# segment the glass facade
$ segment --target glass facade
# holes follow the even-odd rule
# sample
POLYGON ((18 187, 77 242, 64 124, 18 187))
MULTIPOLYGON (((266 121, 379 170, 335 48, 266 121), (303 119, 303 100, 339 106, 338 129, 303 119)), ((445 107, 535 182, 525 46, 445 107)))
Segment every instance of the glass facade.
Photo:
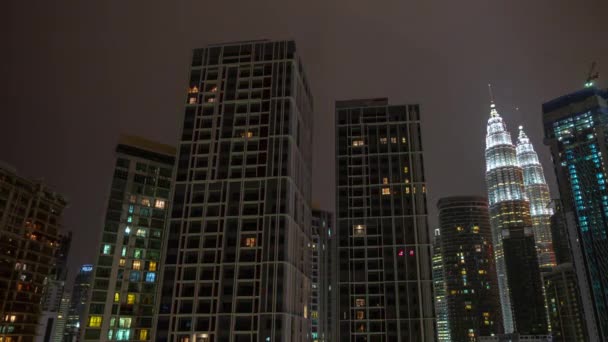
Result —
POLYGON ((486 156, 486 179, 497 274, 505 333, 517 332, 521 334, 546 334, 548 329, 547 319, 533 230, 533 226, 530 214, 530 203, 527 198, 524 183, 524 172, 518 162, 516 150, 506 126, 492 101, 487 128, 485 158, 486 156))
POLYGON ((440 229, 436 229, 434 237, 432 267, 433 267, 432 276, 434 288, 435 308, 437 321, 436 325, 437 333, 438 342, 451 342, 448 305, 446 296, 447 290, 447 285, 445 281, 444 264, 441 243, 440 229))
POLYGON ((608 340, 608 193, 606 181, 608 174, 608 92, 594 87, 589 88, 564 96, 543 104, 543 118, 545 133, 545 142, 550 146, 564 210, 566 216, 572 215, 571 225, 576 234, 569 239, 573 248, 575 269, 585 271, 578 275, 586 313, 593 317, 588 322, 596 326, 590 326, 589 336, 599 336, 599 340, 608 340), (579 251, 583 257, 577 257, 579 251))
POLYGON ((175 148, 137 137, 125 137, 121 138, 116 150, 116 161, 97 261, 92 272, 92 283, 82 324, 82 340, 105 340, 140 341, 149 339, 149 333, 153 326, 153 320, 157 298, 157 283, 156 276, 161 259, 162 238, 166 235, 165 230, 168 203, 171 190, 175 148))
POLYGON ((89 264, 81 265, 81 267, 75 278, 72 290, 72 294, 68 310, 68 314, 66 322, 65 332, 64 336, 66 341, 71 342, 76 341, 80 331, 80 327, 83 326, 83 321, 85 308, 91 285, 93 265, 89 264))
POLYGON ((431 241, 427 223, 426 193, 421 142, 419 105, 389 105, 386 98, 345 101, 336 102, 336 192, 338 255, 339 270, 338 279, 337 327, 339 341, 422 341, 435 339, 435 325, 431 271, 431 241))
POLYGON ((336 249, 335 231, 333 224, 333 215, 326 211, 313 209, 312 214, 312 225, 311 262, 312 271, 311 276, 312 285, 310 306, 311 326, 311 338, 312 342, 335 341, 332 328, 335 321, 334 313, 335 295, 331 287, 336 288, 334 283, 335 277, 334 261, 336 257, 335 253, 336 249))
POLYGON ((253 41, 213 45, 193 51, 188 88, 185 92, 185 111, 177 164, 177 173, 166 248, 156 340, 185 342, 206 341, 300 341, 310 339, 311 261, 311 201, 312 97, 294 41, 253 41))
POLYGON ((477 341, 480 336, 486 336, 497 335, 503 333, 499 293, 497 279, 487 199, 473 196, 454 196, 440 199, 438 203, 439 219, 439 232, 437 236, 436 245, 441 252, 442 265, 447 317, 449 325, 449 341, 477 341))

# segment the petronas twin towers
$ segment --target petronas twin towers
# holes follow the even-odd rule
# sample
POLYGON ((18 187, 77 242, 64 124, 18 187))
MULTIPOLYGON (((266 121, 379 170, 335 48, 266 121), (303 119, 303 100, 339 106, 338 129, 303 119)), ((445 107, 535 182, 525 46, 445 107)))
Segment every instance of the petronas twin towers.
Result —
POLYGON ((499 288, 505 333, 516 332, 523 334, 546 334, 548 329, 540 270, 555 265, 550 229, 550 218, 553 210, 549 208, 550 195, 538 157, 521 126, 517 143, 515 146, 505 124, 492 100, 487 128, 486 145, 486 178, 499 288))

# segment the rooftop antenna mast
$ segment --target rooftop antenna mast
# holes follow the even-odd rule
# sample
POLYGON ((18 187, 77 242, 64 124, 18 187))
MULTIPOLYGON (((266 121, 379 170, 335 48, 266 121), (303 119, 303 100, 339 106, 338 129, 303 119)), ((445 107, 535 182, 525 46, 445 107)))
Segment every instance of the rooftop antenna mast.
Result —
POLYGON ((596 71, 596 63, 594 60, 592 63, 585 82, 585 87, 592 87, 594 84, 594 80, 599 79, 599 72, 596 71))
POLYGON ((492 91, 492 87, 490 83, 488 83, 488 86, 490 98, 491 104, 491 108, 494 108, 495 107, 494 96, 492 91))

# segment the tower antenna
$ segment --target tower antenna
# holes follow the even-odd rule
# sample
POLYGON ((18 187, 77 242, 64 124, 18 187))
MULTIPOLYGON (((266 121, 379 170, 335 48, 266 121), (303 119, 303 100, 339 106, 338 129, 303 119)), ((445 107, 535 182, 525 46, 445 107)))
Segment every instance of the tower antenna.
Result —
POLYGON ((490 83, 488 83, 489 95, 490 95, 491 107, 494 107, 495 105, 494 100, 494 96, 492 91, 492 87, 490 83))

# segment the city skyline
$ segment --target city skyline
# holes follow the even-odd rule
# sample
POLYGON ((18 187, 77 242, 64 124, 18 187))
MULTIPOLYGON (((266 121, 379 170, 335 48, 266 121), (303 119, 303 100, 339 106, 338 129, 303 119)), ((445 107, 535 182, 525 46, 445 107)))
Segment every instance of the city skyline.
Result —
MULTIPOLYGON (((560 2, 550 3, 559 15, 547 17, 544 4, 536 3, 526 5, 506 4, 496 14, 496 6, 489 4, 471 4, 481 16, 464 26, 455 18, 470 12, 471 7, 455 4, 417 6, 403 3, 366 11, 367 5, 349 2, 349 6, 315 3, 293 7, 265 5, 245 7, 251 15, 242 18, 242 23, 218 30, 222 17, 230 13, 231 5, 211 4, 212 11, 200 4, 178 8, 148 6, 149 20, 134 3, 121 8, 94 6, 90 12, 81 5, 69 8, 58 4, 33 6, 24 11, 21 4, 10 2, 7 13, 9 46, 0 67, 7 78, 1 87, 6 88, 0 101, 3 111, 10 114, 6 127, 14 127, 0 137, 0 156, 24 175, 44 179, 71 200, 66 212, 65 226, 74 231, 74 238, 83 243, 73 249, 70 272, 72 279, 81 264, 94 261, 94 255, 87 246, 98 245, 98 235, 86 233, 100 228, 105 204, 103 197, 90 198, 88 192, 103 193, 111 177, 111 151, 120 133, 132 133, 170 144, 178 140, 178 116, 187 73, 185 66, 192 48, 212 43, 289 36, 297 41, 304 56, 316 101, 313 164, 313 198, 323 209, 334 211, 333 193, 324 190, 333 188, 333 180, 324 174, 335 165, 330 152, 333 146, 332 105, 334 99, 386 95, 398 102, 419 102, 427 115, 421 119, 423 128, 432 127, 423 138, 426 148, 430 204, 442 196, 470 193, 483 195, 483 150, 477 143, 484 133, 486 83, 491 82, 509 128, 523 124, 538 152, 553 194, 556 190, 554 172, 547 172, 550 158, 546 147, 542 145, 542 129, 539 116, 541 102, 582 87, 591 61, 596 59, 600 69, 608 64, 608 47, 592 43, 601 39, 603 30, 600 8, 608 5, 599 1, 596 7, 579 7, 560 2), (455 182, 443 171, 456 164, 453 156, 464 150, 470 150, 469 163, 461 165, 461 181, 455 182), (52 90, 29 97, 27 90, 41 77, 52 90), (556 53, 560 44, 585 47, 585 54, 573 49, 556 53), (565 26, 578 28, 561 36, 558 45, 553 34, 565 26), (360 68, 373 58, 380 59, 374 71, 360 68), (432 30, 421 31, 430 15, 437 19, 432 30), (461 32, 456 40, 445 39, 453 28, 461 32), (267 20, 273 12, 285 14, 279 21, 267 20), (354 69, 361 75, 363 82, 351 82, 354 69), (91 184, 85 174, 101 181, 91 184), (517 18, 519 24, 513 25, 509 17, 517 18), (58 28, 38 31, 37 27, 58 28), (309 22, 318 23, 312 31, 309 22)), ((430 224, 434 226, 436 210, 431 207, 430 224)))

